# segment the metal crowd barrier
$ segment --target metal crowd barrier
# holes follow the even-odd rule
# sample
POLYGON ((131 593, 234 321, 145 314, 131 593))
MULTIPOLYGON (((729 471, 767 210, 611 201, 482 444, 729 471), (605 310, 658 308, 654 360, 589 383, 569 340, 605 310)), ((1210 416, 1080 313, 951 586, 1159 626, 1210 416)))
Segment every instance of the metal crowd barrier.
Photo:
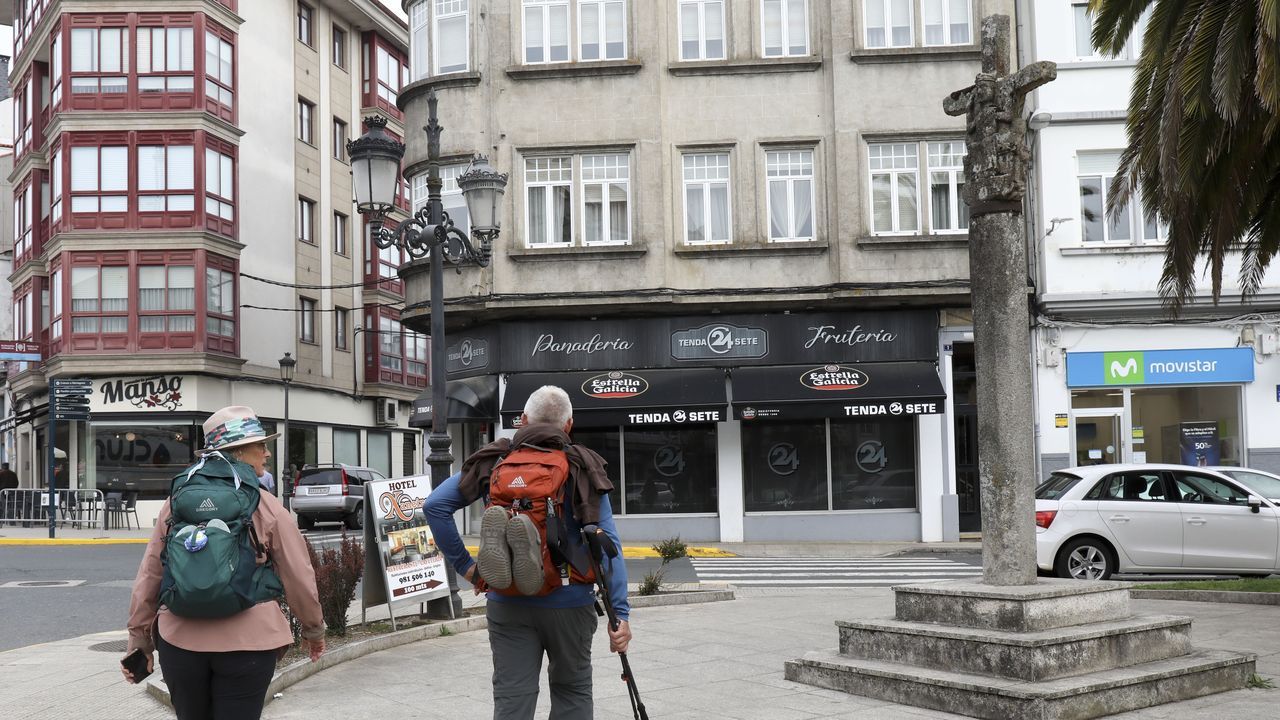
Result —
MULTIPOLYGON (((61 525, 79 525, 91 527, 99 525, 106 529, 107 509, 103 493, 96 489, 82 489, 74 490, 60 489, 55 491, 57 507, 55 520, 61 525)), ((41 526, 48 523, 49 499, 47 489, 21 488, 0 490, 0 523, 41 526)))

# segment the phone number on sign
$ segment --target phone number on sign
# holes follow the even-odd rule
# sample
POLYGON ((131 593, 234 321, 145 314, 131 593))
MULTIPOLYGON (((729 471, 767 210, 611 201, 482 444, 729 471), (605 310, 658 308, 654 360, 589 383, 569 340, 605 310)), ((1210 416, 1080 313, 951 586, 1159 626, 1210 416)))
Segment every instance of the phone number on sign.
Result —
POLYGON ((425 572, 402 575, 397 578, 398 582, 402 585, 408 583, 425 580, 429 580, 435 578, 436 574, 435 570, 431 570, 425 572))

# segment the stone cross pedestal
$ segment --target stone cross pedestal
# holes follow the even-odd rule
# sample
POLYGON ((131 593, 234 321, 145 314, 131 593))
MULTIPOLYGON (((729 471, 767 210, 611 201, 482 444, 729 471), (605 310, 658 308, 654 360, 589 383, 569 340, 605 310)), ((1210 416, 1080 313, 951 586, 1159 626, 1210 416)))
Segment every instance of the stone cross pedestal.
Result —
POLYGON ((970 209, 970 269, 977 369, 984 583, 956 582, 897 587, 894 619, 838 622, 839 652, 813 653, 785 665, 786 679, 895 702, 996 720, 1082 720, 1243 687, 1254 670, 1254 657, 1219 651, 1197 651, 1190 645, 1190 619, 1170 616, 1136 617, 1130 613, 1128 588, 1119 583, 1037 579, 1034 489, 1036 485, 1029 302, 1023 205, 1028 154, 1022 113, 1026 94, 1057 77, 1055 64, 1041 61, 1010 74, 1010 20, 997 14, 982 22, 982 68, 973 85, 950 95, 943 103, 947 114, 967 116, 964 198, 970 209))

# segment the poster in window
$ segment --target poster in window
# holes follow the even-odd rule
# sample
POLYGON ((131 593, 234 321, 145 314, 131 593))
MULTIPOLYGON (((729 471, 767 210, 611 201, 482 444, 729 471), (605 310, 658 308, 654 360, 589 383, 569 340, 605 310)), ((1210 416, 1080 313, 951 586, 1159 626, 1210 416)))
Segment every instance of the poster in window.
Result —
POLYGON ((1193 422, 1183 422, 1179 424, 1180 438, 1181 462, 1186 465, 1203 467, 1220 465, 1221 455, 1221 443, 1217 421, 1195 421, 1193 422))

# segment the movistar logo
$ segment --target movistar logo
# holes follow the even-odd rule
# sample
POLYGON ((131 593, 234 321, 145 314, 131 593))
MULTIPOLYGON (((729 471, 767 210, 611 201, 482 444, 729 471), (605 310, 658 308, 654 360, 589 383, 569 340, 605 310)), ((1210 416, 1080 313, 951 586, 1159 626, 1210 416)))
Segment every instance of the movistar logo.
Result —
POLYGON ((1109 352, 1103 354, 1104 374, 1104 383, 1109 385, 1120 384, 1143 384, 1145 380, 1144 352, 1109 352))
POLYGON ((213 512, 217 511, 217 508, 210 497, 206 497, 202 503, 197 508, 197 512, 213 512))

